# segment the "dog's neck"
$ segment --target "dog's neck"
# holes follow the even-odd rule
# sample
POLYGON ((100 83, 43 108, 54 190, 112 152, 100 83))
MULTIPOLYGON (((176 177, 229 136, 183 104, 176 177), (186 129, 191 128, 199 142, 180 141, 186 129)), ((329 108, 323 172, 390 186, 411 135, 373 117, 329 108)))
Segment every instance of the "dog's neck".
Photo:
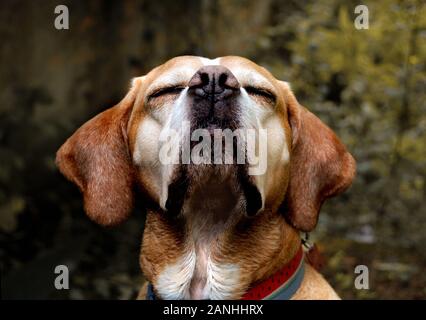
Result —
MULTIPOLYGON (((183 207, 183 218, 185 221, 185 228, 189 245, 195 254, 196 258, 193 274, 189 287, 189 294, 192 299, 204 299, 209 298, 208 293, 208 287, 213 285, 208 279, 215 272, 211 269, 213 265, 211 258, 220 251, 221 240, 237 223, 243 215, 244 205, 244 200, 242 195, 237 189, 232 180, 226 180, 213 176, 208 177, 206 182, 202 185, 195 186, 191 192, 191 197, 186 200, 183 207)), ((227 272, 233 268, 228 266, 221 272, 227 272)))
POLYGON ((225 179, 212 175, 205 178, 205 183, 194 185, 190 191, 191 196, 186 199, 183 206, 182 214, 186 227, 186 232, 196 244, 213 242, 236 224, 244 214, 244 197, 238 189, 239 187, 234 183, 233 179, 225 179))
POLYGON ((240 297, 249 286, 270 276, 294 256, 300 246, 300 238, 297 232, 287 224, 281 214, 268 211, 260 212, 255 218, 246 218, 243 213, 244 205, 234 186, 226 181, 216 182, 214 176, 209 183, 191 190, 191 197, 185 200, 181 217, 174 220, 159 212, 152 212, 148 214, 141 256, 141 265, 145 275, 153 284, 159 295, 164 298, 181 299, 235 299, 240 297))

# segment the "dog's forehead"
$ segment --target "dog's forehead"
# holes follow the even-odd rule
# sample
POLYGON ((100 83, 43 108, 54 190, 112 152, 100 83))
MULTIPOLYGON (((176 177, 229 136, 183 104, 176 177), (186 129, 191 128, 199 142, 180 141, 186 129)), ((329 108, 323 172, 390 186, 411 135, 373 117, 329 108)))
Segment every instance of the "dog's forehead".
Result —
POLYGON ((231 71, 243 85, 246 84, 257 84, 262 85, 263 82, 265 85, 270 84, 275 82, 276 80, 269 71, 248 59, 241 57, 233 56, 220 57, 220 64, 226 67, 231 70, 231 71))
POLYGON ((187 83, 195 73, 198 70, 203 66, 210 65, 221 65, 227 67, 232 72, 242 85, 258 85, 264 87, 268 87, 277 80, 266 70, 266 69, 245 58, 234 56, 229 56, 212 59, 195 56, 182 56, 171 59, 148 74, 148 78, 151 80, 150 91, 155 90, 156 87, 179 85, 186 85, 187 83))

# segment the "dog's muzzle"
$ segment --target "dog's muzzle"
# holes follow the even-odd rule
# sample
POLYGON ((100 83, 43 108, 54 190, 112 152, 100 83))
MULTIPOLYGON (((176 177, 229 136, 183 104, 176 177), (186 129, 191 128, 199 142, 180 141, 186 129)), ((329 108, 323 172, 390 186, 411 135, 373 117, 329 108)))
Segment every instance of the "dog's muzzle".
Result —
MULTIPOLYGON (((262 199, 259 191, 254 183, 253 177, 248 176, 247 163, 237 163, 237 149, 246 145, 237 143, 237 137, 231 139, 234 160, 233 164, 213 164, 213 154, 209 165, 191 164, 178 166, 168 187, 168 197, 165 204, 165 208, 170 215, 175 217, 181 214, 185 201, 193 197, 201 197, 197 190, 210 183, 222 183, 217 189, 230 190, 221 196, 231 203, 230 207, 240 206, 241 194, 245 200, 244 213, 249 216, 255 215, 262 206, 262 199)), ((233 132, 237 129, 241 129, 240 122, 241 107, 239 101, 241 84, 229 69, 223 66, 202 66, 192 77, 188 84, 188 93, 191 133, 198 129, 206 129, 212 137, 210 150, 214 150, 214 137, 216 129, 224 130, 229 129, 233 132)), ((191 150, 200 141, 190 141, 191 150)), ((213 192, 209 196, 213 197, 218 196, 213 192)))

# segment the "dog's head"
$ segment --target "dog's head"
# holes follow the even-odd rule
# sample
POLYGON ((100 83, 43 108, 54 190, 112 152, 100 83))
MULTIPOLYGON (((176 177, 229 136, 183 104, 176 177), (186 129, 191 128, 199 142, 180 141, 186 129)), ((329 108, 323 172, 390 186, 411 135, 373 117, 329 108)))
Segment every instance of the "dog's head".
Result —
POLYGON ((321 205, 326 198, 336 195, 349 186, 354 176, 355 162, 344 146, 330 129, 315 116, 298 103, 287 83, 277 80, 265 69, 246 59, 239 57, 224 57, 213 60, 190 56, 175 58, 156 68, 145 76, 133 79, 130 91, 118 105, 105 111, 89 121, 74 133, 57 152, 57 163, 62 173, 79 187, 84 196, 85 210, 91 219, 104 225, 114 225, 124 220, 132 210, 136 185, 165 213, 174 216, 184 215, 189 211, 218 211, 214 214, 238 214, 252 216, 266 210, 281 211, 285 214, 287 221, 299 230, 308 231, 315 227, 321 205), (217 200, 206 204, 208 198, 217 200))

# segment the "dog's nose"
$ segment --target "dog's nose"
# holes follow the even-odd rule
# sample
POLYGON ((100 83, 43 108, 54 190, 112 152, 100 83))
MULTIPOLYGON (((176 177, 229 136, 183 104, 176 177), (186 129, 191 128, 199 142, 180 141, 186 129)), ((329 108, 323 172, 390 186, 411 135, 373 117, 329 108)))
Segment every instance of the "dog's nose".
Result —
POLYGON ((236 78, 229 69, 223 66, 203 66, 194 75, 189 82, 189 92, 194 94, 202 98, 220 100, 229 97, 239 91, 240 85, 236 78))

